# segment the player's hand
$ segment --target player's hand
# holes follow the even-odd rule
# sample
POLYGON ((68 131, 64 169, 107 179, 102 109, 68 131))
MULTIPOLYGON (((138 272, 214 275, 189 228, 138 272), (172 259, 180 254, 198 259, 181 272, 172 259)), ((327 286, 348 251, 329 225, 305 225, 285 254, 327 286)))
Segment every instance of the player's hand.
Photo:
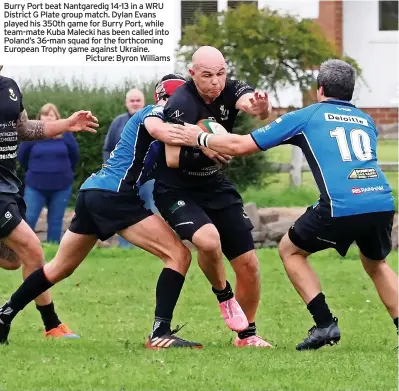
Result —
POLYGON ((170 142, 172 145, 189 146, 197 146, 198 135, 204 131, 198 126, 185 123, 185 125, 173 124, 169 131, 170 142))
POLYGON ((250 105, 243 105, 243 109, 249 114, 253 116, 264 115, 262 114, 267 114, 269 110, 269 103, 268 94, 265 92, 255 92, 253 97, 249 99, 250 105))
POLYGON ((71 132, 76 132, 85 131, 95 133, 97 132, 95 128, 99 127, 98 123, 98 119, 89 111, 78 111, 73 114, 68 118, 66 119, 67 125, 67 130, 71 132))
POLYGON ((205 155, 212 160, 217 163, 219 163, 223 165, 229 164, 232 159, 232 156, 218 153, 208 148, 202 147, 200 147, 200 148, 205 155))

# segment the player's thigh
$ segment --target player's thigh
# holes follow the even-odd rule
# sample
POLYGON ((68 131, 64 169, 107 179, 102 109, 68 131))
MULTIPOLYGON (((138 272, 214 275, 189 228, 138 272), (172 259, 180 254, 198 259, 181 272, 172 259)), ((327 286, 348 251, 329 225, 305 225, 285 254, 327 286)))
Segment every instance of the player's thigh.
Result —
POLYGON ((34 270, 44 265, 44 255, 40 240, 35 233, 26 222, 26 205, 23 197, 19 194, 10 194, 6 195, 2 194, 0 197, 0 221, 0 237, 3 242, 16 256, 19 261, 23 266, 23 275, 28 275, 34 270))
POLYGON ((183 244, 163 219, 156 215, 151 215, 136 223, 118 232, 122 237, 131 243, 151 253, 166 262, 173 262, 175 261, 185 263, 187 268, 191 259, 191 255, 188 249, 183 244))
POLYGON ((227 208, 215 210, 205 210, 219 233, 223 254, 231 261, 241 256, 254 250, 254 243, 251 231, 253 228, 252 222, 246 214, 241 203, 237 203, 229 206, 227 208))
POLYGON ((82 262, 87 256, 97 242, 97 238, 96 235, 90 235, 78 234, 67 230, 61 240, 59 247, 55 256, 51 262, 45 265, 44 269, 47 277, 52 283, 54 283, 69 276, 82 262))
POLYGON ((188 240, 192 242, 195 233, 201 228, 207 224, 211 224, 211 221, 203 209, 187 195, 181 194, 181 192, 167 192, 162 194, 156 194, 155 199, 156 205, 162 216, 182 240, 188 240))
POLYGON ((347 219, 341 218, 332 218, 328 216, 320 215, 317 210, 310 206, 306 211, 291 227, 288 232, 288 236, 291 242, 297 247, 307 253, 315 253, 330 248, 334 248, 341 256, 345 256, 350 246, 354 240, 354 234, 350 227, 347 219))
POLYGON ((378 261, 384 260, 389 254, 392 249, 392 231, 394 212, 380 212, 364 215, 360 215, 355 218, 358 220, 357 226, 363 228, 357 230, 358 233, 355 240, 358 247, 362 255, 369 260, 378 261))

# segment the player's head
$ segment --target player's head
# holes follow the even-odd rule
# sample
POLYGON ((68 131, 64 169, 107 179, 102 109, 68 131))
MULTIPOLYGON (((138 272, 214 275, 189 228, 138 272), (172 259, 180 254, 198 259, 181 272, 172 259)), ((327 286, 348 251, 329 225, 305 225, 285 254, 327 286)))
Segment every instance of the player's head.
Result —
POLYGON ((333 98, 346 101, 351 101, 355 84, 356 72, 353 66, 341 60, 335 59, 331 59, 322 63, 319 70, 319 74, 317 78, 317 97, 319 102, 327 98, 333 98))
POLYGON ((192 55, 192 66, 189 70, 191 76, 201 96, 213 100, 219 96, 225 87, 226 83, 226 63, 223 55, 219 50, 214 47, 208 46, 202 46, 192 55))
POLYGON ((130 115, 131 114, 132 115, 143 108, 145 105, 145 100, 143 92, 140 90, 135 88, 130 90, 129 90, 126 95, 125 105, 130 115))
POLYGON ((154 97, 155 102, 157 103, 162 100, 167 100, 175 91, 179 87, 185 84, 186 80, 184 77, 178 74, 167 74, 160 79, 155 86, 154 97))

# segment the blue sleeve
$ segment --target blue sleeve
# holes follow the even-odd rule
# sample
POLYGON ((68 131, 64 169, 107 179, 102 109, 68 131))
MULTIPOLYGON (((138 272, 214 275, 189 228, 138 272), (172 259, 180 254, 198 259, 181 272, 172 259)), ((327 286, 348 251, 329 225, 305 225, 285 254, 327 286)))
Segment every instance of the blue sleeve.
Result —
POLYGON ((289 143, 289 139, 302 132, 304 129, 310 117, 307 108, 287 113, 271 123, 261 128, 255 130, 251 132, 251 136, 257 145, 261 150, 265 150, 281 144, 282 142, 289 143))
POLYGON ((77 163, 79 159, 79 146, 76 140, 72 134, 67 132, 64 136, 64 141, 67 147, 70 161, 71 163, 72 170, 74 170, 77 163))
POLYGON ((103 150, 103 157, 105 158, 104 162, 108 159, 110 154, 114 149, 116 145, 119 140, 117 140, 118 132, 120 125, 120 121, 119 117, 118 117, 113 120, 113 121, 110 126, 107 134, 105 140, 103 150))
POLYGON ((160 119, 165 122, 164 107, 159 105, 157 106, 155 106, 144 115, 143 121, 147 118, 151 117, 155 117, 160 119))
POLYGON ((30 154, 31 150, 34 144, 35 143, 31 141, 28 141, 20 143, 18 150, 17 158, 20 164, 24 169, 26 172, 28 169, 30 154))

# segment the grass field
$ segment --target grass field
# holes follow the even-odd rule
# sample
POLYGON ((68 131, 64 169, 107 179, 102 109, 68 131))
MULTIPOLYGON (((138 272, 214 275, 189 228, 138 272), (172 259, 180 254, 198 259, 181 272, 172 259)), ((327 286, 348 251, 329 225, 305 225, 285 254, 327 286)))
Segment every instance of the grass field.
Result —
MULTIPOLYGON (((42 336, 40 316, 31 304, 15 320, 8 347, 0 347, 1 391, 32 390, 125 390, 196 390, 341 391, 397 391, 397 352, 393 350, 397 343, 394 325, 380 302, 372 284, 360 266, 354 248, 344 260, 331 250, 313 257, 313 266, 320 275, 324 291, 334 314, 339 318, 342 334, 341 344, 334 347, 326 347, 314 352, 295 352, 295 345, 304 338, 312 323, 311 317, 289 282, 274 249, 259 250, 263 290, 257 321, 259 332, 276 346, 274 350, 236 349, 230 345, 234 334, 223 325, 214 297, 194 261, 187 278, 175 316, 174 324, 189 323, 181 332, 181 336, 202 342, 206 348, 200 351, 174 350, 156 352, 144 350, 143 344, 151 326, 154 306, 154 289, 161 265, 155 258, 139 250, 96 249, 72 277, 52 289, 61 317, 83 337, 79 341, 47 341, 42 336)), ((20 272, 7 272, 0 270, 0 295, 2 302, 20 283, 20 272)), ((397 252, 389 257, 389 263, 397 269, 397 252)), ((46 246, 46 255, 49 260, 57 248, 46 246)), ((229 277, 234 281, 229 266, 229 277)))

